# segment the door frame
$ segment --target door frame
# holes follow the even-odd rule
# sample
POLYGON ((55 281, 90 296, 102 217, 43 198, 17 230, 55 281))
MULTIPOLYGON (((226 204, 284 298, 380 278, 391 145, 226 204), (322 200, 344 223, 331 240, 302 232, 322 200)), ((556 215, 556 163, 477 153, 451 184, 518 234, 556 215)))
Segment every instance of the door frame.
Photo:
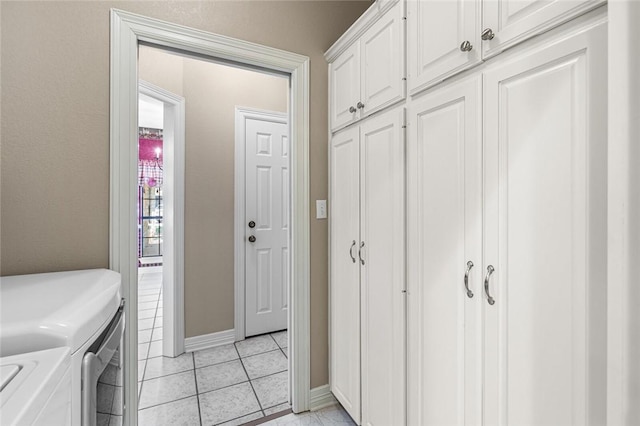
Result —
MULTIPOLYGON (((245 201, 246 197, 245 165, 246 161, 246 142, 245 125, 247 118, 284 124, 288 124, 288 114, 284 113, 253 108, 236 106, 235 111, 235 209, 234 213, 235 235, 235 246, 234 303, 235 307, 234 314, 235 341, 245 340, 246 332, 246 313, 245 309, 246 297, 246 270, 245 241, 246 231, 245 227, 246 213, 245 201)), ((289 197, 288 204, 290 209, 291 203, 291 197, 289 197)), ((290 323, 290 318, 288 314, 288 327, 290 323)), ((288 278, 287 287, 291 282, 288 278)), ((290 178, 289 185, 293 184, 290 178)), ((288 241, 292 240, 288 235, 288 241)))
POLYGON ((163 240, 164 246, 162 270, 162 279, 164 307, 163 324, 163 343, 162 352, 164 356, 173 357, 183 354, 185 343, 184 306, 184 193, 185 159, 185 98, 143 80, 139 80, 138 87, 139 92, 162 102, 164 114, 163 145, 163 240))
MULTIPOLYGON (((309 410, 310 378, 310 258, 309 175, 309 57, 163 21, 116 9, 111 9, 110 42, 110 182, 109 267, 121 274, 123 295, 126 300, 125 311, 128 324, 137 324, 137 142, 137 109, 138 87, 137 56, 139 43, 143 42, 170 49, 175 49, 290 75, 290 93, 289 100, 291 155, 291 236, 290 265, 291 291, 290 295, 289 366, 290 392, 293 412, 309 410)), ((125 326, 124 347, 124 402, 126 407, 124 415, 124 426, 137 425, 138 391, 137 333, 135 328, 125 326)))

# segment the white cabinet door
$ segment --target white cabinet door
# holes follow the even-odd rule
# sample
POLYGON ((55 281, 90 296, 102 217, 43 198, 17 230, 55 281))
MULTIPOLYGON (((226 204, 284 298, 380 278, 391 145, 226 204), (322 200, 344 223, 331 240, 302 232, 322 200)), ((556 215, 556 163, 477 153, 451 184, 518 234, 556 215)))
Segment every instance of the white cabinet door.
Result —
POLYGON ((335 130, 355 120, 359 116, 359 111, 356 107, 357 103, 360 98, 360 54, 359 43, 357 42, 351 46, 330 64, 330 100, 331 122, 331 129, 335 130))
POLYGON ((407 0, 408 54, 408 66, 409 92, 413 94, 428 87, 432 86, 452 75, 479 63, 481 59, 479 22, 480 16, 480 0, 451 0, 443 1, 421 0, 407 0), (471 50, 463 51, 462 44, 467 41, 471 50))
POLYGON ((488 280, 488 290, 496 304, 490 305, 486 294, 482 294, 485 316, 484 421, 491 425, 606 425, 606 282, 607 94, 607 31, 604 23, 571 37, 545 45, 513 60, 498 64, 485 73, 485 275, 490 264, 495 270, 488 280))
POLYGON ((405 350, 404 239, 404 108, 399 107, 364 122, 360 128, 360 152, 361 186, 360 194, 361 228, 361 301, 362 401, 362 425, 395 426, 405 425, 405 350))
POLYGON ((482 243, 482 206, 481 81, 480 76, 439 90, 412 104, 409 109, 408 164, 408 280, 408 367, 408 425, 432 426, 481 424, 481 369, 482 243), (468 269, 468 294, 465 285, 465 274, 468 269))
POLYGON ((483 0, 483 26, 481 32, 489 28, 493 33, 493 39, 482 41, 482 48, 483 58, 487 58, 548 29, 561 24, 582 13, 603 4, 606 0, 483 0))
POLYGON ((331 143, 330 210, 331 259, 330 278, 330 375, 331 391, 355 421, 359 423, 360 415, 360 388, 361 382, 360 363, 360 264, 358 260, 359 228, 359 129, 355 127, 336 134, 331 143))
POLYGON ((402 8, 404 4, 400 2, 391 9, 360 38, 361 62, 361 86, 359 99, 361 107, 361 116, 366 116, 395 102, 405 97, 405 64, 404 31, 402 8))

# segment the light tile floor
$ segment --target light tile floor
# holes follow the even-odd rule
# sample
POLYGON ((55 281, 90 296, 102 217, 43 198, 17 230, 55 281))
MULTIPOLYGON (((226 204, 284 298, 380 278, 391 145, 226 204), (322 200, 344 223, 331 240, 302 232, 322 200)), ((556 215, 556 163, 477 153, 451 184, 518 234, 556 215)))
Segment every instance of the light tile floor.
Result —
POLYGON ((163 312, 161 283, 162 275, 156 268, 140 268, 139 273, 139 317, 138 321, 139 403, 138 421, 140 426, 153 425, 238 425, 289 409, 288 394, 287 332, 285 331, 249 338, 241 342, 181 355, 175 358, 162 357, 162 324, 163 312))

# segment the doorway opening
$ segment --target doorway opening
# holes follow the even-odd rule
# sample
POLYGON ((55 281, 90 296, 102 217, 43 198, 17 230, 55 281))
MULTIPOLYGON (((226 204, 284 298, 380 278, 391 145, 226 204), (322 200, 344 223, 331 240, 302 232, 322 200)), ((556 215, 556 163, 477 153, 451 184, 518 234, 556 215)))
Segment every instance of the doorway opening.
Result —
POLYGON ((185 98, 142 79, 138 83, 138 173, 137 186, 138 192, 137 213, 138 283, 138 360, 159 356, 174 357, 184 352, 184 189, 185 121, 185 98))
MULTIPOLYGON (((309 404, 309 218, 308 193, 308 58, 303 56, 163 22, 122 11, 113 10, 111 38, 112 59, 111 80, 111 164, 110 267, 121 272, 129 324, 137 324, 138 277, 137 236, 137 189, 130 185, 139 178, 136 164, 138 127, 136 112, 137 100, 137 56, 139 44, 151 44, 165 49, 208 58, 217 61, 228 61, 243 67, 257 67, 268 72, 288 75, 290 87, 288 103, 290 136, 290 217, 288 269, 291 286, 288 302, 289 312, 288 357, 290 400, 294 412, 307 411, 309 404)), ((125 423, 137 424, 139 366, 137 350, 138 340, 136 330, 129 327, 125 332, 125 423)), ((167 202, 165 198, 163 223, 164 239, 166 239, 166 214, 167 202)), ((163 257, 163 268, 167 261, 163 257)))
POLYGON ((167 411, 184 413, 178 420, 191 419, 197 412, 201 421, 208 424, 255 419, 290 409, 288 387, 288 329, 289 165, 289 137, 288 118, 289 76, 219 62, 142 43, 138 53, 138 73, 140 78, 138 159, 139 181, 138 359, 140 363, 139 419, 141 423, 159 424, 167 411), (163 110, 162 98, 153 94, 153 87, 158 93, 172 91, 185 107, 182 123, 177 124, 170 108, 163 110), (173 246, 178 228, 184 231, 185 249, 178 257, 182 259, 184 275, 168 275, 165 266, 175 264, 176 250, 162 250, 173 246), (171 309, 182 314, 180 327, 162 316, 171 309), (179 228, 170 213, 184 209, 179 228), (176 142, 174 127, 183 128, 184 141, 176 142), (180 284, 182 297, 175 297, 171 303, 166 296, 177 293, 174 284, 180 284), (175 160, 176 147, 185 152, 179 166, 175 160), (183 186, 173 184, 179 170, 185 170, 180 176, 183 186), (243 402, 227 406, 222 402, 227 399, 243 402), (234 316, 243 315, 248 321, 234 322, 234 316), (244 233, 234 240, 234 227, 244 233), (236 120, 239 111, 244 112, 242 124, 236 120), (179 210, 175 202, 185 200, 179 210), (257 107, 273 110, 265 113, 257 107))

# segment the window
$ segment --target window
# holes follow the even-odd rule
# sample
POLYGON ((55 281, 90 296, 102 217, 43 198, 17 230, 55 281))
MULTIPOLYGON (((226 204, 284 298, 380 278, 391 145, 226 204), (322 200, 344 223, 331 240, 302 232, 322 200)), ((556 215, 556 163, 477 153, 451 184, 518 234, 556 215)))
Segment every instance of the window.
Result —
POLYGON ((141 214, 140 213, 142 231, 141 236, 141 257, 162 256, 163 244, 162 240, 163 232, 163 211, 162 186, 149 186, 145 183, 142 187, 141 214))

